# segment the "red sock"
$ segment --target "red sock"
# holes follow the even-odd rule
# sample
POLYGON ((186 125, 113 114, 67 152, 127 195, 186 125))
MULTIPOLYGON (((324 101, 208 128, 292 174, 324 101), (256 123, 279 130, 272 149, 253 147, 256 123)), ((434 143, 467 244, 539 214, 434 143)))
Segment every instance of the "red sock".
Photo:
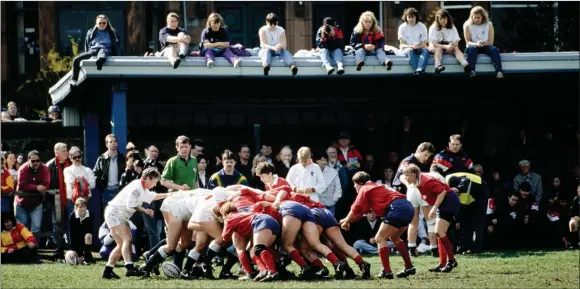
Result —
POLYGON ((442 243, 440 238, 437 238, 438 247, 440 262, 440 266, 445 266, 447 261, 447 254, 445 249, 442 243))
POLYGON ((272 255, 268 250, 264 250, 260 253, 260 257, 266 266, 269 272, 273 274, 273 273, 277 273, 276 267, 275 260, 272 255))
POLYGON ((252 273, 252 269, 253 270, 249 256, 246 252, 239 252, 238 255, 239 260, 241 264, 244 269, 245 272, 249 274, 252 273))
POLYGON ((329 253, 326 257, 333 265, 340 261, 333 252, 329 253))
POLYGON ((355 258, 354 259, 355 263, 358 265, 362 264, 364 262, 363 258, 359 255, 355 258))
POLYGON ((443 237, 442 236, 441 241, 442 243, 445 248, 445 250, 447 253, 448 262, 455 261, 454 257, 454 253, 453 248, 449 239, 447 235, 443 237))
POLYGON ((383 270, 388 273, 390 273, 391 272, 389 256, 389 250, 391 250, 387 247, 383 247, 379 249, 379 256, 381 260, 382 266, 383 264, 383 270))
POLYGON ((293 249, 289 254, 290 258, 295 262, 301 267, 305 265, 306 265, 306 263, 304 259, 302 257, 298 251, 299 250, 293 249))
POLYGON ((403 259, 406 270, 413 267, 408 249, 406 245, 403 241, 400 241, 399 243, 395 245, 396 248, 400 255, 403 259))
POLYGON ((342 261, 346 264, 348 265, 348 261, 346 256, 342 251, 335 247, 331 248, 331 250, 335 255, 336 255, 338 259, 342 261))
POLYGON ((255 256, 252 257, 252 261, 258 266, 258 270, 261 272, 267 270, 266 266, 262 260, 261 260, 260 256, 255 255, 255 256))
POLYGON ((312 261, 312 264, 316 267, 320 268, 324 267, 324 266, 320 259, 316 258, 318 259, 314 259, 316 260, 312 261))

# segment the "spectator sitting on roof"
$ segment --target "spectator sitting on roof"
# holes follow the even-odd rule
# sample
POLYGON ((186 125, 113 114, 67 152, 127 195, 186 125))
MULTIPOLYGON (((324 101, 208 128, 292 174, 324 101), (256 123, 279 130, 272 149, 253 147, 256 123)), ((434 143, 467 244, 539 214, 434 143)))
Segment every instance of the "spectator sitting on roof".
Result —
POLYGON ((40 121, 45 121, 49 122, 54 121, 61 120, 61 111, 58 105, 53 105, 48 108, 48 115, 41 117, 40 121))

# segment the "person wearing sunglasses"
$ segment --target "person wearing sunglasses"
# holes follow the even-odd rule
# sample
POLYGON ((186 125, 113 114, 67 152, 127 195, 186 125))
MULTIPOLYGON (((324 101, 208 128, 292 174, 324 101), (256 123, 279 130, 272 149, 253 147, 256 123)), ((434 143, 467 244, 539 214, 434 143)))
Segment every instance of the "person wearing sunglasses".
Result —
POLYGON ((50 184, 50 172, 47 166, 41 162, 39 152, 35 150, 28 152, 28 161, 21 166, 18 172, 18 184, 17 191, 21 191, 28 194, 25 196, 16 195, 15 200, 15 218, 20 223, 31 229, 31 232, 36 235, 41 231, 43 208, 42 202, 43 198, 43 194, 47 191, 50 184))
POLYGON ((73 194, 73 190, 76 179, 81 183, 88 183, 88 189, 90 190, 95 188, 95 183, 96 179, 92 169, 89 168, 82 165, 82 161, 83 155, 81 151, 78 147, 74 146, 69 150, 69 156, 72 162, 72 165, 64 169, 64 180, 67 188, 66 190, 68 203, 67 207, 66 216, 70 215, 74 211, 73 194))
POLYGON ((102 14, 97 16, 95 26, 87 31, 84 47, 84 53, 81 53, 73 59, 73 74, 71 82, 71 86, 76 86, 78 80, 80 69, 81 60, 89 59, 93 57, 97 57, 97 70, 101 70, 104 63, 105 63, 108 56, 118 56, 122 55, 119 39, 115 30, 111 24, 108 17, 102 14))

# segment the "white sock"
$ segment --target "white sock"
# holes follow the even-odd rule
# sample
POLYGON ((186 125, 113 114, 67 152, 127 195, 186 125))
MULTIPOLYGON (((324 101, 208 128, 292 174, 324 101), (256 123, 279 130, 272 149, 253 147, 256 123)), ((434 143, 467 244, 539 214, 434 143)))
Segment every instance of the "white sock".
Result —
POLYGON ((410 248, 417 247, 416 243, 408 243, 408 247, 410 248))
POLYGON ((436 245, 430 245, 430 248, 433 249, 437 249, 438 247, 438 245, 434 244, 436 245))
POLYGON ((192 258, 194 260, 198 261, 200 257, 200 253, 194 250, 190 250, 189 255, 188 253, 188 257, 192 258))
POLYGON ((115 266, 115 265, 108 262, 107 261, 106 267, 109 267, 114 268, 115 266))
POLYGON ((131 261, 127 261, 125 262, 124 263, 125 266, 129 265, 133 265, 135 263, 131 261))

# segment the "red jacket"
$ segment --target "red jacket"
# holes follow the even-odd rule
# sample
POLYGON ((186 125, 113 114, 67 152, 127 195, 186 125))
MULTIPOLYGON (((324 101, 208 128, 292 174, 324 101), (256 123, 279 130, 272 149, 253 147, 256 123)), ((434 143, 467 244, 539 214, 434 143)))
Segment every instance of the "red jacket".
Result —
MULTIPOLYGON (((362 165, 362 157, 359 151, 352 145, 351 144, 347 152, 347 158, 346 160, 339 145, 336 147, 337 151, 337 158, 338 160, 345 168, 346 169, 346 165, 347 161, 352 160, 356 158, 357 162, 362 165)), ((354 168, 352 166, 351 168, 346 170, 353 170, 352 169, 354 168)))
POLYGON ((1 177, 1 194, 4 195, 14 192, 15 186, 14 181, 9 171, 8 170, 3 168, 2 170, 1 177))
POLYGON ((18 172, 18 191, 33 193, 38 194, 35 196, 29 196, 25 197, 15 196, 15 202, 28 211, 32 210, 42 203, 42 193, 38 192, 37 187, 38 185, 42 185, 49 189, 50 181, 50 173, 48 167, 44 164, 40 162, 38 169, 34 170, 30 169, 29 162, 25 162, 20 168, 18 172))
POLYGON ((351 207, 351 211, 355 217, 351 221, 355 221, 370 210, 379 217, 384 217, 388 206, 396 199, 402 198, 406 198, 405 195, 390 189, 383 185, 379 185, 373 182, 368 182, 360 188, 356 199, 351 207))

